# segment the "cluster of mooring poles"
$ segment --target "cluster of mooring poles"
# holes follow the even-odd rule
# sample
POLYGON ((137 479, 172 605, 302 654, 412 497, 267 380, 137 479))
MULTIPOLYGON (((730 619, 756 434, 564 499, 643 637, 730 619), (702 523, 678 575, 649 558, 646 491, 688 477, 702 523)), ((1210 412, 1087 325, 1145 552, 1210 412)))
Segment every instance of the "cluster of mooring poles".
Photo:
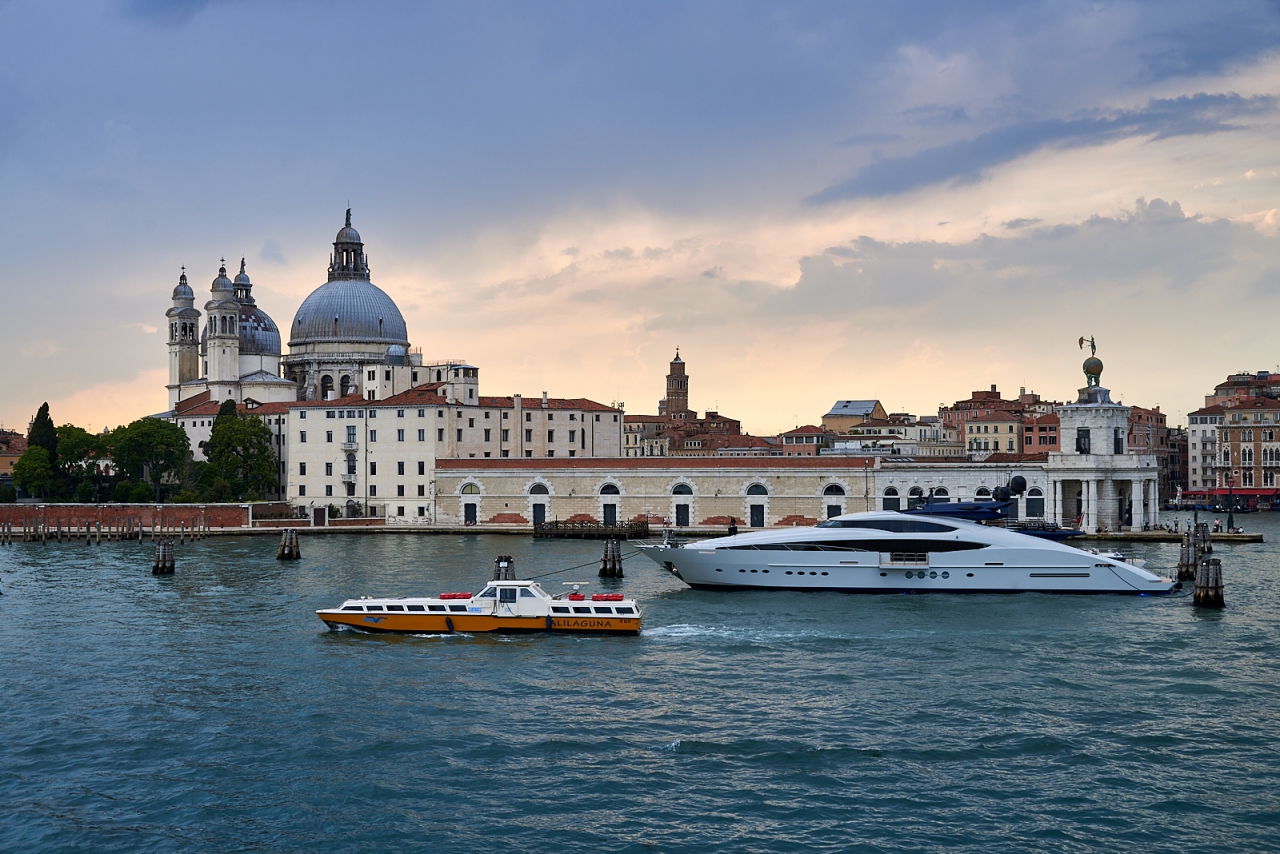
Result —
POLYGON ((493 581, 516 580, 515 575, 513 558, 509 555, 500 555, 495 560, 494 564, 493 581))
POLYGON ((277 555, 277 560, 296 560, 301 558, 301 554, 298 539, 298 533, 296 529, 288 528, 283 533, 277 555))
POLYGON ((623 574, 620 541, 616 539, 607 539, 605 543, 600 566, 599 577, 606 578, 624 578, 623 574))
POLYGON ((172 540, 165 539, 158 542, 156 546, 156 551, 152 569, 152 575, 166 575, 173 574, 176 567, 174 545, 172 540))
POLYGON ((1193 601, 1196 606, 1208 608, 1224 608, 1223 579, 1220 559, 1206 557, 1213 552, 1210 529, 1208 523, 1197 522, 1184 533, 1179 556, 1177 581, 1194 581, 1194 592, 1193 601))

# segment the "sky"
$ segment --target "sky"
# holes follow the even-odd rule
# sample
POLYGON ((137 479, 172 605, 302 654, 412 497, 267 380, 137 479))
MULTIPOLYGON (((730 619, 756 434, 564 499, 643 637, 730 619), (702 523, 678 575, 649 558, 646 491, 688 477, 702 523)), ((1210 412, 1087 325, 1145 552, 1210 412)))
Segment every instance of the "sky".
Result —
POLYGON ((98 430, 167 409, 164 315, 183 264, 202 306, 221 260, 246 262, 258 303, 285 330, 305 295, 323 283, 332 241, 350 205, 377 284, 397 302, 425 358, 463 358, 480 367, 481 393, 586 397, 654 414, 675 348, 688 363, 691 406, 730 414, 759 436, 818 421, 836 399, 879 398, 889 410, 924 414, 990 385, 1067 401, 1084 382, 1078 338, 1094 336, 1114 398, 1163 410, 1178 424, 1228 372, 1280 369, 1280 5, 1275 2, 961 2, 435 3, 173 0, 0 0, 0 297, 0 425, 23 430, 43 400, 56 421, 98 430))

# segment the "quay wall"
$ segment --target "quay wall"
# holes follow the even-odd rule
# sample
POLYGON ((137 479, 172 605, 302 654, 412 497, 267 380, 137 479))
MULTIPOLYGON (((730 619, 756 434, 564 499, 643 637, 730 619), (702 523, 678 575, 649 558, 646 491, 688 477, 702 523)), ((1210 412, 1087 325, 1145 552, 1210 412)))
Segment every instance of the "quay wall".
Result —
MULTIPOLYGON (((102 524, 104 530, 132 524, 149 530, 153 525, 176 528, 184 523, 190 531, 200 519, 211 528, 245 528, 249 526, 251 513, 255 526, 261 519, 273 525, 286 523, 282 516, 294 517, 296 513, 288 502, 266 502, 250 504, 31 504, 0 504, 0 524, 9 523, 17 531, 25 524, 29 526, 39 521, 52 529, 60 525, 65 529, 102 524)), ((295 519, 290 523, 295 526, 307 524, 307 519, 295 519)))

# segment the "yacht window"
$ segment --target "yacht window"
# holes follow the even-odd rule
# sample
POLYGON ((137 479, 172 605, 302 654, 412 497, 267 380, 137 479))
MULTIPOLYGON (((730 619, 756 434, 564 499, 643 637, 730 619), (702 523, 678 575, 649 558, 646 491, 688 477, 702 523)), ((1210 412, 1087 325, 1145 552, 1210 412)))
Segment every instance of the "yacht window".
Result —
POLYGON ((576 614, 590 614, 591 612, 590 608, 586 607, 574 606, 572 611, 576 614))
POLYGON ((570 613, 570 609, 565 606, 552 606, 552 612, 559 614, 566 614, 570 613))
POLYGON ((517 598, 517 589, 512 587, 499 588, 499 602, 514 603, 517 598))
POLYGON ((466 613, 467 609, 467 605, 449 605, 448 607, 450 612, 459 612, 466 613))
POLYGON ((359 611, 363 612, 363 606, 345 606, 341 609, 344 611, 359 611))
POLYGON ((488 587, 475 598, 495 598, 496 594, 496 588, 488 587))
POLYGON ((597 614, 612 614, 614 610, 610 607, 595 607, 593 611, 597 614))
POLYGON ((832 519, 820 523, 815 527, 822 528, 844 528, 871 529, 889 531, 896 533, 945 533, 957 530, 955 526, 935 522, 916 519, 848 520, 832 519))
POLYGON ((428 610, 432 612, 442 612, 446 610, 446 607, 443 605, 439 605, 431 604, 427 606, 428 610))
POLYGON ((424 611, 424 605, 408 605, 406 610, 413 612, 420 612, 424 611))
POLYGON ((621 614, 635 614, 634 608, 630 607, 621 606, 616 609, 616 613, 621 614))
POLYGON ((366 611, 382 611, 384 610, 382 605, 370 605, 366 607, 366 611))
POLYGON ((400 605, 388 605, 386 609, 388 611, 404 611, 404 606, 400 605))
POLYGON ((529 588, 520 588, 520 598, 538 598, 536 594, 529 588))

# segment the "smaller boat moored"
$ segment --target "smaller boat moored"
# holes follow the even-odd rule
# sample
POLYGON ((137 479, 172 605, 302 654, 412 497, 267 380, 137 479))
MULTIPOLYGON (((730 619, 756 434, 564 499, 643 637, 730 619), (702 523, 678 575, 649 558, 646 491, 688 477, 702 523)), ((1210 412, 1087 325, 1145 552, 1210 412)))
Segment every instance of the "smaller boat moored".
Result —
POLYGON ((598 593, 587 596, 574 585, 572 592, 553 595, 544 590, 535 580, 493 580, 480 592, 443 593, 433 598, 371 598, 349 599, 336 608, 316 610, 317 615, 332 629, 346 628, 375 633, 425 634, 472 633, 559 632, 638 635, 641 628, 642 612, 637 602, 618 593, 598 593))

